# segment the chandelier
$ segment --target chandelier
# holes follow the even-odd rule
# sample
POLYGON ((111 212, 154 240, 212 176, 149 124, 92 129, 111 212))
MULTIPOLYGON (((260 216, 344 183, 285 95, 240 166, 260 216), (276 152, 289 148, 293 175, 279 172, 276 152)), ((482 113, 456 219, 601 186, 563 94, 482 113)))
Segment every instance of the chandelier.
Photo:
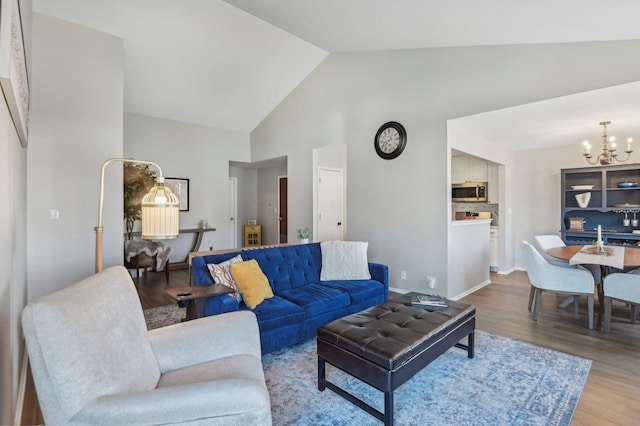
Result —
POLYGON ((599 123, 599 124, 603 126, 603 145, 602 152, 595 158, 593 162, 590 160, 594 157, 591 153, 591 146, 589 142, 585 140, 583 144, 585 148, 583 155, 588 163, 594 165, 598 164, 605 165, 611 164, 615 161, 622 162, 627 161, 630 157, 630 155, 633 151, 631 147, 632 138, 627 138, 627 146, 624 152, 628 155, 623 159, 618 158, 618 155, 616 151, 616 147, 615 136, 607 137, 607 126, 612 123, 609 121, 604 121, 599 123))

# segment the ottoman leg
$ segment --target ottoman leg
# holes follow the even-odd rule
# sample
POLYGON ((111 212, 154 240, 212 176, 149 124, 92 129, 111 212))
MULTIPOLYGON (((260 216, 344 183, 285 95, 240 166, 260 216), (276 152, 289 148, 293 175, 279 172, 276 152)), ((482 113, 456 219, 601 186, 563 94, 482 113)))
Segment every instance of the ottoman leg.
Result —
POLYGON ((325 361, 322 357, 318 357, 318 390, 320 391, 324 391, 325 389, 325 361))
POLYGON ((393 426, 394 409, 393 396, 393 391, 384 391, 385 397, 384 406, 385 404, 384 413, 384 422, 385 426, 393 426))
POLYGON ((474 358, 474 341, 475 331, 473 331, 469 333, 468 338, 468 358, 474 358))

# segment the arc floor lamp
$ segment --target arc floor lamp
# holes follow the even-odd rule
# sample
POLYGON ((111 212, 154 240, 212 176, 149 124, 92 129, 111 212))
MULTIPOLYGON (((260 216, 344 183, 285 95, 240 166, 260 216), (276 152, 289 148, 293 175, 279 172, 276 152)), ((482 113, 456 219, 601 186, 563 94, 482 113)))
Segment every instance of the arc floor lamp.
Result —
POLYGON ((103 268, 103 227, 102 222, 104 198, 104 184, 105 170, 108 164, 116 162, 152 165, 157 168, 159 174, 153 187, 142 199, 142 239, 170 239, 177 238, 179 233, 179 199, 170 189, 164 185, 164 177, 161 167, 156 163, 149 161, 120 158, 110 158, 103 163, 101 171, 99 205, 98 225, 94 229, 96 237, 95 242, 95 273, 100 272, 103 268))

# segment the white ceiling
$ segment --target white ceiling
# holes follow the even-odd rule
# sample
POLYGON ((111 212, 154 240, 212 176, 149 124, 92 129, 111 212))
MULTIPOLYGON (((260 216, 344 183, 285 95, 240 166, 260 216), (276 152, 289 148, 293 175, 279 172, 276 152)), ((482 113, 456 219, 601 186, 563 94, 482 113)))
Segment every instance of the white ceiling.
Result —
MULTIPOLYGON (((243 132, 251 132, 330 52, 344 52, 454 46, 640 39, 640 3, 636 0, 614 0, 604 6, 602 0, 540 0, 533 2, 504 0, 252 0, 32 0, 35 11, 123 37, 125 58, 125 111, 243 132)), ((464 127, 495 139, 521 143, 521 149, 579 142, 586 138, 596 140, 601 131, 599 121, 612 120, 611 133, 640 135, 639 85, 633 84, 623 88, 614 88, 483 114, 465 119, 464 127)))

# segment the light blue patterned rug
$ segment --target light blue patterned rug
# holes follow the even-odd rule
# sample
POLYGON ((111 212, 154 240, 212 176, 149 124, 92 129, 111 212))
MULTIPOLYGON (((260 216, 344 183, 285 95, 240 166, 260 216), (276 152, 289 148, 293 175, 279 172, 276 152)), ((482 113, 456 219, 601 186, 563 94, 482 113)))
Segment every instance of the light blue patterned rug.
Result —
MULTIPOLYGON (((395 391, 395 425, 569 425, 591 368, 591 361, 585 359, 477 330, 475 358, 469 359, 464 349, 452 348, 395 391)), ((381 422, 328 389, 322 392, 317 390, 317 363, 315 338, 288 349, 263 356, 263 361, 271 402, 274 425, 381 425, 381 422)), ((383 393, 327 364, 327 378, 378 409, 383 410, 383 393)))

